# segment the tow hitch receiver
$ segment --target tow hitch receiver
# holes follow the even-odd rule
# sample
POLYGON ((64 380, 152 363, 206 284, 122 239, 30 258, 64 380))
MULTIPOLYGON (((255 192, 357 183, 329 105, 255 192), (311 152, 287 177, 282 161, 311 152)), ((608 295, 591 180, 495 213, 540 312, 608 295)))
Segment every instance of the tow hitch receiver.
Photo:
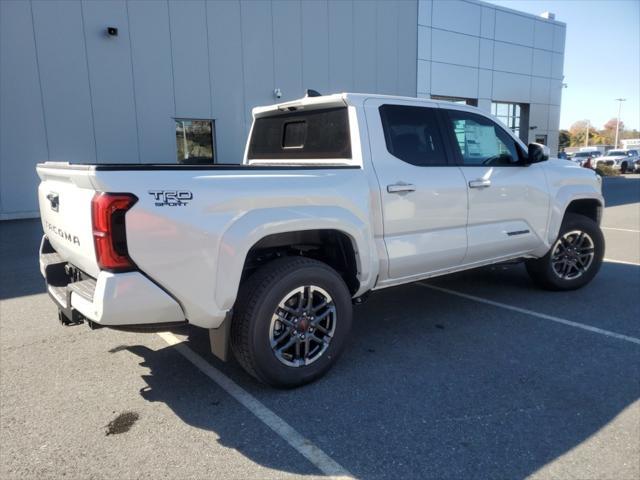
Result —
POLYGON ((73 326, 82 324, 84 321, 83 316, 76 311, 71 310, 71 319, 60 309, 58 311, 58 318, 60 322, 63 326, 73 326))

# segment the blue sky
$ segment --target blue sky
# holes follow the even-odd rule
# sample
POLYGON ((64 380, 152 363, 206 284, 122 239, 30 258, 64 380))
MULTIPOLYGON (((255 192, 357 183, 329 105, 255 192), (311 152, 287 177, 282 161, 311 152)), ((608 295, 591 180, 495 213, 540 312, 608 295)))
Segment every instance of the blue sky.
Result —
POLYGON ((556 20, 567 23, 564 69, 566 87, 563 91, 560 126, 567 129, 574 121, 587 119, 598 128, 611 118, 617 116, 618 103, 613 99, 622 97, 628 100, 623 103, 621 119, 627 128, 640 129, 640 0, 487 0, 491 3, 537 15, 545 11, 556 13, 556 20))

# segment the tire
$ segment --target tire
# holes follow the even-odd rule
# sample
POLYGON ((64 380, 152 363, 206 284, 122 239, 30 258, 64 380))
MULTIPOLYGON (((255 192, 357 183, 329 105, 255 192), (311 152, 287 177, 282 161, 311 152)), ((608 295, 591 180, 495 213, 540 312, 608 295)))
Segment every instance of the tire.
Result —
POLYGON ((558 237, 547 254, 539 259, 527 260, 526 267, 527 271, 536 284, 548 290, 563 291, 578 289, 589 283, 595 277, 601 266, 604 255, 605 245, 604 237, 597 223, 585 216, 572 213, 566 213, 561 226, 558 237), (583 233, 581 248, 577 248, 577 251, 567 251, 567 245, 573 241, 578 242, 580 235, 572 232, 583 233), (593 255, 590 262, 585 262, 589 248, 589 240, 593 248, 593 255), (580 270, 579 266, 585 267, 579 275, 575 276, 580 270), (566 277, 561 276, 568 269, 566 277), (574 263, 576 265, 571 268, 570 263, 574 263))
POLYGON ((624 174, 627 172, 628 165, 627 162, 623 162, 621 166, 621 173, 624 174))
POLYGON ((237 360, 247 372, 259 380, 272 386, 283 388, 297 387, 316 380, 327 372, 338 358, 344 347, 352 323, 352 310, 351 295, 344 281, 336 271, 322 262, 302 257, 286 257, 268 263, 251 276, 241 287, 235 306, 231 329, 231 348, 237 360), (299 304, 307 301, 311 296, 313 308, 304 310, 312 313, 301 313, 303 307, 297 308, 299 304), (276 349, 285 346, 291 342, 295 343, 283 353, 277 353, 276 349), (275 336, 281 340, 272 348, 275 336), (296 344, 300 345, 299 353, 296 344))

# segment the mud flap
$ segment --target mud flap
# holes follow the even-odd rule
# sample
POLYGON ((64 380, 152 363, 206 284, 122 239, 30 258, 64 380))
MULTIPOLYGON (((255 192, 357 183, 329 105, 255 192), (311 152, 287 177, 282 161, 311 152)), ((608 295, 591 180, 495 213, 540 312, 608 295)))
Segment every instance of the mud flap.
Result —
POLYGON ((223 361, 227 361, 228 357, 229 343, 229 337, 231 322, 231 315, 228 314, 222 324, 217 329, 209 329, 209 334, 211 349, 212 353, 218 358, 223 361))

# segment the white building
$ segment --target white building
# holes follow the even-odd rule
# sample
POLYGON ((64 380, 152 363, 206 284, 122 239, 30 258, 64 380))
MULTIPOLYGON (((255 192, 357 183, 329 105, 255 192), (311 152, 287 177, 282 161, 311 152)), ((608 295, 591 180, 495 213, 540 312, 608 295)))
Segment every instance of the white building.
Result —
POLYGON ((302 96, 307 87, 326 93, 349 91, 443 98, 471 103, 497 114, 526 141, 541 140, 556 151, 561 99, 565 24, 478 1, 272 0, 139 0, 117 1, 0 0, 0 220, 37 216, 35 163, 47 160, 111 163, 125 162, 158 163, 189 161, 232 163, 240 162, 253 106, 277 102, 277 90, 282 101, 302 96))
POLYGON ((640 148, 640 139, 621 139, 620 142, 622 146, 623 149, 631 149, 636 148, 636 149, 640 148))

